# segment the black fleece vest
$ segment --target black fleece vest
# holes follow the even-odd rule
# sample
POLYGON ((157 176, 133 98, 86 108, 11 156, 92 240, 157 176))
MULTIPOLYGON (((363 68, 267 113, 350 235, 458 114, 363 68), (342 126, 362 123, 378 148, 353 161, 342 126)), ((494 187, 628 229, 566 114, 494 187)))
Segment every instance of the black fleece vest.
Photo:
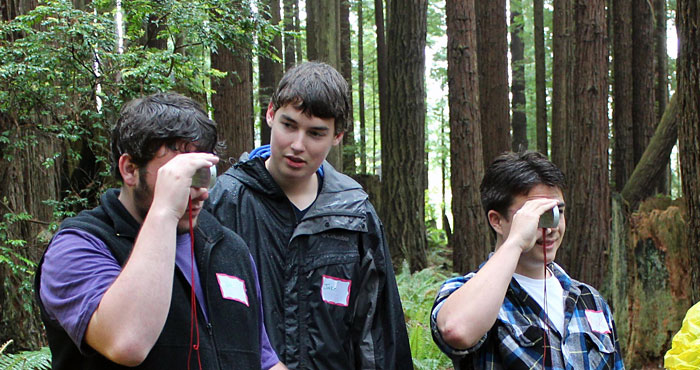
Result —
MULTIPOLYGON (((209 320, 208 324, 198 306, 197 313, 200 337, 200 355, 203 369, 258 369, 261 365, 260 339, 258 323, 261 319, 252 266, 248 249, 239 236, 221 226, 209 212, 201 211, 195 231, 195 257, 207 306, 209 320), (223 298, 217 277, 219 273, 239 278, 245 282, 248 305, 236 301, 223 298)), ((186 369, 190 337, 190 287, 181 271, 175 269, 171 306, 162 332, 146 359, 135 369, 186 369)), ((126 263, 140 226, 129 214, 117 198, 119 193, 115 188, 102 195, 102 205, 92 210, 82 212, 77 216, 61 223, 61 229, 72 228, 86 231, 103 240, 122 267, 126 263)), ((59 324, 49 318, 38 296, 42 258, 36 274, 35 287, 52 354, 52 369, 120 369, 127 368, 114 363, 97 353, 82 354, 59 324)), ((190 367, 198 370, 197 358, 193 351, 190 367)))

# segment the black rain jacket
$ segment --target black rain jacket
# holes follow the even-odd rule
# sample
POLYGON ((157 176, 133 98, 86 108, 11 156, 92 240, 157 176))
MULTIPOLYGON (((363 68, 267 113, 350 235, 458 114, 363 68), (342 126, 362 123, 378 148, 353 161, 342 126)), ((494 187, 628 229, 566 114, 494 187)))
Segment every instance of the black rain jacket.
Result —
POLYGON ((413 369, 405 322, 393 269, 381 222, 360 185, 349 177, 338 172, 327 162, 323 163, 324 176, 321 191, 302 219, 297 220, 293 206, 266 169, 262 158, 249 159, 245 153, 242 160, 219 177, 205 205, 222 223, 240 235, 248 245, 257 265, 262 292, 265 323, 271 343, 281 360, 291 369, 413 369))

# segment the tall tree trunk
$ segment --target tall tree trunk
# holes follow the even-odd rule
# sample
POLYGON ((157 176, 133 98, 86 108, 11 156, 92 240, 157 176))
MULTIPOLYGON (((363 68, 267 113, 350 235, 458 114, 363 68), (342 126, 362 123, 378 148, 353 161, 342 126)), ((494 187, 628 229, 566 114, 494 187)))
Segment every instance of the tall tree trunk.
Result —
POLYGON ((479 108, 479 86, 476 47, 476 21, 475 0, 447 0, 446 5, 448 45, 447 50, 448 68, 450 139, 452 206, 454 225, 450 246, 453 251, 453 270, 459 273, 465 273, 474 269, 485 259, 490 248, 487 225, 480 201, 479 187, 474 185, 480 183, 484 173, 481 128, 481 120, 479 108))
POLYGON ((284 56, 284 70, 286 71, 293 67, 296 63, 296 51, 295 47, 296 39, 289 33, 295 31, 295 4, 294 0, 283 0, 283 9, 284 29, 285 33, 283 34, 284 56))
MULTIPOLYGON (((655 63, 655 80, 656 120, 659 124, 666 108, 669 98, 669 93, 668 86, 669 82, 668 73, 668 56, 666 43, 667 39, 666 26, 667 28, 666 4, 666 0, 653 0, 654 5, 655 25, 654 37, 655 63)), ((658 192, 664 194, 670 194, 671 173, 670 164, 670 158, 666 158, 669 160, 666 171, 662 172, 659 179, 660 181, 658 192)))
MULTIPOLYGON (((3 243, 11 252, 2 251, 3 257, 0 262, 0 342, 5 343, 12 338, 13 342, 3 353, 13 353, 20 350, 35 349, 46 345, 42 325, 31 287, 33 280, 33 270, 25 261, 38 262, 51 236, 50 222, 53 218, 53 208, 43 201, 61 199, 61 180, 62 176, 60 155, 55 164, 45 167, 42 161, 64 151, 63 146, 56 138, 40 129, 41 124, 57 124, 53 122, 45 122, 46 118, 39 111, 32 111, 32 118, 18 117, 15 112, 0 112, 0 132, 7 133, 9 142, 15 144, 26 142, 24 146, 17 145, 10 148, 4 144, 0 145, 0 215, 6 228, 2 233, 7 240, 24 240, 25 244, 13 245, 3 243), (11 221, 11 217, 27 213, 31 219, 11 221), (24 271, 26 265, 29 271, 24 271)), ((8 22, 19 16, 24 15, 38 6, 35 0, 1 0, 0 5, 0 21, 8 22)), ((10 34, 9 41, 13 42, 25 36, 21 32, 10 34)))
POLYGON ((527 150, 528 148, 526 107, 525 84, 524 51, 524 44, 521 37, 524 29, 522 15, 521 0, 510 0, 511 40, 510 51, 511 49, 511 69, 512 83, 511 88, 512 100, 511 104, 512 116, 512 150, 517 152, 527 150))
POLYGON ((632 116, 634 139, 634 164, 638 162, 647 146, 657 124, 654 93, 655 84, 654 73, 654 61, 655 57, 653 47, 655 42, 650 42, 654 36, 654 21, 651 2, 647 0, 634 0, 632 9, 633 13, 633 30, 632 73, 634 104, 633 105, 632 116))
POLYGON ((547 117, 546 64, 546 57, 545 59, 546 50, 544 38, 544 0, 534 0, 534 32, 536 84, 536 115, 537 151, 548 156, 547 117))
POLYGON ((252 102, 252 82, 250 78, 251 72, 250 51, 238 49, 235 53, 221 44, 216 53, 211 53, 211 67, 227 73, 225 77, 212 82, 212 89, 217 92, 211 96, 214 118, 218 125, 219 137, 226 142, 226 154, 231 160, 220 161, 216 169, 222 174, 231 164, 236 162, 239 156, 244 152, 252 150, 254 146, 254 118, 252 102))
POLYGON ((385 39, 384 14, 383 0, 374 0, 375 10, 376 44, 378 85, 379 105, 379 119, 380 125, 384 125, 388 120, 390 104, 388 73, 389 75, 388 64, 387 47, 385 39))
POLYGON ((576 0, 575 5, 575 69, 577 76, 573 85, 576 98, 573 123, 567 127, 567 137, 566 144, 569 149, 567 160, 569 191, 566 198, 572 212, 567 212, 567 222, 568 226, 562 262, 572 275, 597 287, 601 284, 607 261, 605 257, 608 246, 610 226, 610 196, 608 172, 608 164, 607 67, 608 50, 606 40, 607 36, 604 0, 576 0))
POLYGON ((565 0, 553 0, 554 7, 553 20, 553 75, 551 139, 551 160, 566 174, 566 155, 568 149, 566 148, 567 126, 572 117, 570 106, 573 101, 573 52, 574 44, 573 1, 565 0))
POLYGON ((340 0, 340 72, 347 81, 349 88, 348 94, 350 95, 350 108, 347 122, 345 128, 345 133, 343 137, 343 146, 342 155, 343 171, 347 174, 353 174, 357 172, 355 161, 356 148, 355 148, 354 125, 353 103, 352 94, 352 70, 351 47, 350 10, 350 0, 340 0))
POLYGON ((387 122, 381 122, 382 187, 383 210, 386 226, 387 236, 395 262, 403 258, 408 260, 411 271, 419 270, 427 266, 424 188, 427 178, 425 159, 425 52, 427 28, 427 0, 406 1, 402 0, 393 0, 388 11, 392 20, 388 27, 389 63, 392 67, 389 71, 389 89, 392 105, 387 122))
MULTIPOLYGON (((283 67, 281 62, 276 61, 271 58, 260 55, 258 56, 259 74, 259 94, 258 94, 260 110, 260 124, 259 122, 261 144, 269 144, 270 140, 270 128, 267 124, 266 117, 266 109, 275 90, 282 76, 283 67)), ((261 0, 259 4, 261 15, 273 24, 279 24, 280 20, 280 0, 261 0)), ((282 41, 280 36, 275 36, 270 45, 274 48, 273 52, 279 57, 281 57, 282 41)))
POLYGON ((475 1, 477 29, 477 51, 479 58, 479 98, 481 117, 482 121, 489 123, 481 126, 483 142, 483 151, 484 167, 488 166, 496 156, 511 148, 508 88, 507 39, 506 0, 490 0, 488 1, 475 1))
POLYGON ((365 82, 364 59, 364 36, 363 38, 364 30, 363 3, 361 0, 357 2, 358 31, 357 29, 358 55, 358 105, 357 109, 359 114, 360 130, 360 174, 367 174, 367 169, 366 131, 365 112, 365 93, 364 86, 365 82))
MULTIPOLYGON (((309 60, 324 62, 332 66, 340 72, 342 69, 340 51, 341 47, 340 34, 340 0, 306 0, 307 23, 306 34, 307 55, 309 60)), ((338 171, 343 171, 342 154, 342 143, 332 148, 327 159, 338 171)))
POLYGON ((677 25, 679 41, 679 51, 677 65, 680 119, 679 132, 679 150, 681 162, 682 186, 687 213, 687 245, 690 252, 690 276, 692 289, 690 293, 692 303, 700 300, 700 240, 700 149, 700 93, 700 5, 697 0, 677 0, 677 25))
POLYGON ((633 62, 632 19, 632 10, 633 0, 615 0, 612 5, 613 21, 613 75, 614 79, 613 88, 613 99, 614 103, 613 114, 613 162, 612 169, 614 181, 614 188, 616 192, 620 192, 626 184, 634 169, 635 163, 634 153, 633 116, 634 103, 632 66, 633 62))
MULTIPOLYGON (((301 31, 300 10, 299 0, 294 0, 294 30, 298 35, 301 31)), ((296 63, 299 64, 304 59, 304 55, 302 43, 302 38, 298 36, 295 40, 296 59, 296 63)))

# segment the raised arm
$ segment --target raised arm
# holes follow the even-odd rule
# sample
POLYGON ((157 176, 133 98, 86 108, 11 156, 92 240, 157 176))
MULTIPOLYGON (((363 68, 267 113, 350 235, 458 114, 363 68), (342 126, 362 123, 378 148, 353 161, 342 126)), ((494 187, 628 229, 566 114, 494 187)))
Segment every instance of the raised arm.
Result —
MULTIPOLYGON (((127 366, 137 365, 145 359, 159 336, 167 318, 172 292, 177 228, 185 212, 190 194, 194 203, 203 201, 208 194, 205 188, 190 188, 191 178, 197 168, 214 165, 219 159, 212 154, 198 153, 178 154, 158 169, 154 166, 153 171, 157 171, 152 200, 145 219, 140 220, 142 225, 129 258, 122 271, 105 293, 89 322, 85 337, 86 343, 112 361, 127 366)), ((132 163, 127 155, 122 155, 119 162, 126 187, 135 187, 138 183, 139 169, 132 163)), ((129 195, 123 190, 119 198, 130 211, 136 206, 148 207, 147 199, 128 199, 129 195)), ((148 171, 153 162, 149 162, 148 171)), ((141 181, 152 175, 148 174, 141 181)))

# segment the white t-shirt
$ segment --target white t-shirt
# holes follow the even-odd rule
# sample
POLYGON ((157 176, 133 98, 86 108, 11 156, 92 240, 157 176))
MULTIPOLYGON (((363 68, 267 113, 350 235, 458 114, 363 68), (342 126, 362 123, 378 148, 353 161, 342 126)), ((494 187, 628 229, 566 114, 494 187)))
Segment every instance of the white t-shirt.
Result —
POLYGON ((546 280, 547 288, 547 301, 546 314, 562 336, 564 335, 564 304, 563 289, 558 279, 553 275, 546 279, 536 279, 531 278, 515 273, 513 276, 525 291, 542 307, 544 307, 544 287, 543 282, 546 280))

